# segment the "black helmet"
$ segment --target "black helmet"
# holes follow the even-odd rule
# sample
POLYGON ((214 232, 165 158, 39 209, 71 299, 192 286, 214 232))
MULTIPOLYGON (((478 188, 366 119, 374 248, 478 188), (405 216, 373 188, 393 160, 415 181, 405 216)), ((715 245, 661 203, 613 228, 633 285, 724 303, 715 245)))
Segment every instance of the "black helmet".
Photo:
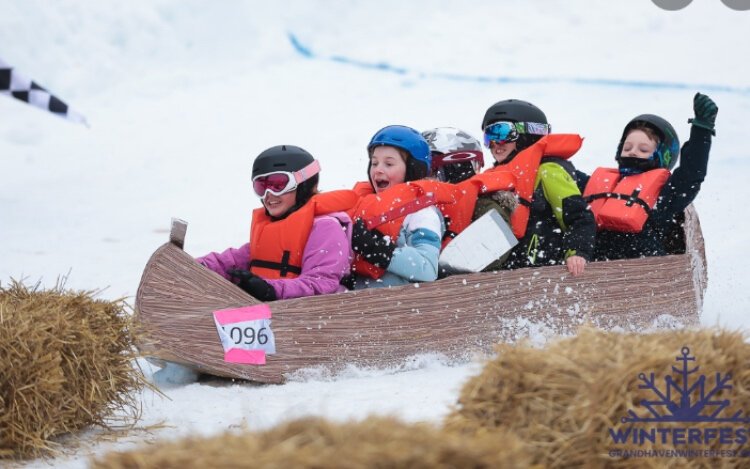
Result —
MULTIPOLYGON (((517 99, 509 99, 495 103, 487 109, 482 122, 482 128, 483 132, 488 125, 501 121, 521 122, 535 124, 545 124, 546 127, 545 132, 549 132, 548 122, 545 114, 537 107, 529 102, 517 99)), ((521 133, 516 141, 516 148, 507 158, 504 163, 510 162, 519 152, 534 144, 542 138, 544 134, 528 133, 521 133)))
MULTIPOLYGON (((256 176, 278 171, 283 171, 292 172, 299 171, 315 161, 315 158, 303 148, 291 145, 279 145, 267 149, 260 153, 253 162, 252 171, 252 179, 256 176)), ((317 174, 298 184, 296 191, 295 205, 285 214, 277 219, 284 218, 301 207, 315 194, 315 190, 319 180, 319 175, 317 174)))
POLYGON ((515 99, 510 99, 499 101, 488 108, 484 116, 482 123, 482 130, 484 130, 488 125, 499 121, 528 122, 544 124, 548 124, 546 116, 538 107, 526 101, 515 99))
POLYGON ((314 157, 307 151, 299 147, 291 145, 280 145, 269 148, 265 150, 257 156, 253 163, 252 172, 252 177, 276 171, 282 171, 295 172, 305 167, 314 161, 314 157))
POLYGON ((679 156, 680 148, 680 144, 678 136, 672 125, 666 120, 659 116, 651 114, 643 114, 634 118, 626 125, 619 143, 616 154, 616 160, 619 161, 625 139, 632 128, 639 124, 643 124, 654 130, 661 139, 654 154, 659 168, 663 168, 671 170, 676 164, 679 156))

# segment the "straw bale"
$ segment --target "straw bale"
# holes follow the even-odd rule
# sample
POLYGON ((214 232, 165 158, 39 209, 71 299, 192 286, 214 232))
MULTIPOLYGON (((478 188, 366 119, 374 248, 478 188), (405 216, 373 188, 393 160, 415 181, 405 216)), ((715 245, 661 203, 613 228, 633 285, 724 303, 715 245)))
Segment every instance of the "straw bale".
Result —
POLYGON ((237 434, 228 433, 215 437, 202 439, 196 438, 161 444, 126 453, 111 453, 94 462, 92 467, 118 469, 230 467, 235 468, 366 468, 372 467, 389 468, 517 468, 528 467, 528 457, 522 444, 511 434, 501 434, 471 438, 462 435, 446 433, 425 424, 405 424, 393 418, 371 417, 361 422, 335 423, 319 418, 306 418, 280 425, 267 431, 237 434))
POLYGON ((13 280, 8 288, 0 285, 0 413, 0 458, 21 458, 46 454, 60 446, 52 438, 79 430, 90 425, 99 425, 107 428, 135 421, 140 410, 133 393, 145 384, 142 372, 133 366, 132 316, 123 300, 109 301, 93 299, 94 292, 80 292, 64 291, 62 282, 50 290, 41 290, 38 285, 31 288, 13 280))
MULTIPOLYGON (((738 467, 746 463, 748 459, 726 458, 647 458, 619 459, 608 455, 609 449, 706 449, 719 450, 740 449, 740 444, 721 445, 717 437, 711 444, 674 445, 670 444, 614 445, 607 429, 624 429, 635 424, 620 421, 631 409, 640 417, 649 416, 647 409, 639 404, 643 399, 656 399, 652 390, 639 388, 639 374, 653 375, 665 392, 664 378, 681 379, 674 368, 681 369, 681 363, 675 360, 686 345, 696 360, 690 364, 701 368, 690 379, 692 385, 700 373, 706 375, 706 393, 715 385, 717 373, 731 373, 731 390, 718 391, 714 400, 730 399, 731 405, 721 416, 727 417, 737 411, 750 412, 750 348, 742 333, 717 330, 686 330, 647 334, 626 334, 584 329, 576 337, 555 342, 542 349, 534 348, 526 344, 498 346, 498 357, 487 363, 482 372, 464 385, 456 408, 445 420, 446 430, 472 434, 490 433, 497 430, 513 432, 529 445, 537 463, 549 467, 738 467)), ((636 425, 651 428, 700 428, 717 427, 717 423, 650 423, 636 425)), ((690 395, 693 403, 700 390, 697 386, 690 395)), ((747 424, 727 424, 746 429, 747 424)), ((665 406, 658 409, 664 414, 665 406)))

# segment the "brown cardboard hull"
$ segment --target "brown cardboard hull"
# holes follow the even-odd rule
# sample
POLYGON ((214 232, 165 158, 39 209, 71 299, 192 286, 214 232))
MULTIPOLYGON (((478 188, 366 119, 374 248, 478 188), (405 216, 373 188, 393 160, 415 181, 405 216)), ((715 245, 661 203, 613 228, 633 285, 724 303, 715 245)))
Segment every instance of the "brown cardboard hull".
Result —
POLYGON ((589 323, 605 329, 638 330, 651 327, 698 324, 707 281, 705 253, 698 217, 691 206, 685 213, 683 254, 589 264, 583 276, 571 277, 562 266, 555 266, 453 276, 437 281, 387 289, 375 289, 271 302, 272 327, 276 340, 276 354, 268 356, 266 365, 242 365, 226 363, 212 314, 215 310, 255 304, 259 302, 226 280, 198 264, 175 244, 168 243, 158 248, 146 265, 136 299, 136 310, 146 334, 140 346, 142 354, 186 364, 204 373, 263 382, 282 382, 291 373, 304 368, 319 366, 334 372, 347 365, 382 367, 400 365, 415 354, 440 353, 452 360, 464 360, 479 352, 491 352, 495 343, 513 341, 538 333, 572 333, 580 324, 589 323))

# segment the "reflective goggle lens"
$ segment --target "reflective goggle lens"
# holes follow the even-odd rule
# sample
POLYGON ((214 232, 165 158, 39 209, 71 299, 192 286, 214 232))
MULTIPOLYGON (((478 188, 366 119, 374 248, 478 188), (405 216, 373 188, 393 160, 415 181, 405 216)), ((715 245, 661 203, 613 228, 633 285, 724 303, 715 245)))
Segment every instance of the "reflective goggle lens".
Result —
POLYGON ((278 196, 288 192, 296 188, 296 182, 290 177, 290 173, 284 172, 280 172, 257 176, 253 181, 253 189, 256 194, 261 197, 265 196, 266 191, 270 191, 273 194, 278 196))
POLYGON ((488 148, 491 142, 512 142, 517 140, 519 136, 519 133, 514 123, 510 122, 497 122, 487 126, 484 130, 484 143, 488 148))
POLYGON ((432 163, 433 171, 443 166, 459 163, 479 160, 483 157, 481 151, 472 150, 470 151, 458 151, 446 154, 433 151, 432 154, 432 163))
POLYGON ((279 196, 296 189, 298 184, 306 181, 320 172, 321 169, 319 161, 315 160, 303 168, 294 172, 280 171, 263 174, 257 176, 252 179, 253 187, 254 192, 260 197, 265 197, 266 193, 270 191, 273 195, 279 196))

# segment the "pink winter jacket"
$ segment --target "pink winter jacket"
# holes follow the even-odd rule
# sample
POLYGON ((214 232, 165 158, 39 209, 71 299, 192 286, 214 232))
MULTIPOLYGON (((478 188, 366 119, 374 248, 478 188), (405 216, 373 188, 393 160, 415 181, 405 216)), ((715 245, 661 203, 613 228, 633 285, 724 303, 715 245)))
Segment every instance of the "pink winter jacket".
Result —
MULTIPOLYGON (((311 231, 303 252, 301 273, 298 277, 290 279, 274 279, 266 281, 274 288, 278 299, 286 299, 340 292, 347 290, 340 284, 341 279, 350 273, 350 266, 352 261, 351 240, 352 221, 345 212, 336 212, 330 214, 319 216, 314 219, 311 231)), ((220 253, 213 252, 195 259, 197 262, 231 281, 227 272, 232 269, 248 269, 252 258, 249 242, 239 248, 230 248, 220 253)))

